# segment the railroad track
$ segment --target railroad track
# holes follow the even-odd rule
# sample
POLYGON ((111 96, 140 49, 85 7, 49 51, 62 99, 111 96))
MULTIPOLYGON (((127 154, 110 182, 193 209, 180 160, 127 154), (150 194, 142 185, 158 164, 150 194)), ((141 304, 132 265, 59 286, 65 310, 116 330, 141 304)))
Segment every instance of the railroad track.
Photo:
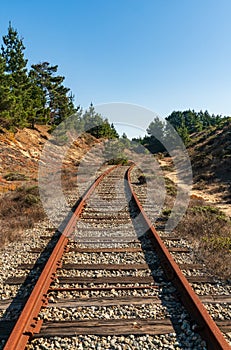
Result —
MULTIPOLYGON (((35 256, 34 261, 18 265, 19 271, 25 272, 18 276, 9 277, 5 282, 6 285, 18 285, 20 289, 13 301, 7 300, 1 303, 0 307, 7 310, 0 323, 2 346, 6 349, 164 349, 230 349, 227 339, 231 328, 229 303, 231 299, 228 289, 223 292, 214 294, 213 287, 216 282, 203 273, 204 267, 199 264, 192 264, 190 260, 190 249, 185 242, 170 234, 162 233, 162 241, 144 211, 143 207, 152 215, 150 203, 145 203, 146 195, 143 187, 137 185, 136 171, 126 167, 110 167, 94 184, 75 208, 75 212, 66 224, 63 234, 57 231, 52 236, 48 235, 41 237, 43 245, 30 250, 30 254, 35 256), (208 313, 219 308, 220 316, 214 322, 208 313), (201 292, 206 285, 211 294, 201 292)), ((163 222, 159 222, 160 235, 163 222)))

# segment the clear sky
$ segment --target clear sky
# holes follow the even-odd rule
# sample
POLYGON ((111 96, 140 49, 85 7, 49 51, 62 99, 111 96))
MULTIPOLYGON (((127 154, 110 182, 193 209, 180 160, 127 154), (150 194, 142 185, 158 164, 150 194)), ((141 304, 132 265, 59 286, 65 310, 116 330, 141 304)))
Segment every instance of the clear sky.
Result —
MULTIPOLYGON (((26 57, 30 64, 46 61, 59 66, 59 74, 66 76, 65 85, 70 87, 75 96, 75 103, 86 108, 90 103, 97 104, 112 102, 125 102, 143 106, 163 117, 167 116, 174 110, 184 110, 190 108, 197 111, 206 109, 211 113, 231 116, 231 0, 68 0, 64 1, 42 0, 11 0, 1 2, 0 11, 0 35, 6 35, 9 21, 24 39, 26 57)), ((132 121, 145 129, 151 120, 141 119, 132 121)), ((123 121, 131 124, 131 119, 123 121)))

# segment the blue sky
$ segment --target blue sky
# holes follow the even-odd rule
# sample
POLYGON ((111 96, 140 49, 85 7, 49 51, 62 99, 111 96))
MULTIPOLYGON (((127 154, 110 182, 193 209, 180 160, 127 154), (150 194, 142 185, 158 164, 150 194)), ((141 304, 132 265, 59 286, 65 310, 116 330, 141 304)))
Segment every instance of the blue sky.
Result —
MULTIPOLYGON (((24 39, 26 57, 30 64, 46 61, 59 66, 59 73, 66 77, 65 84, 70 87, 75 96, 76 104, 87 108, 91 101, 95 104, 114 102, 124 102, 143 106, 155 112, 162 117, 166 117, 174 110, 184 110, 189 108, 197 110, 207 110, 214 114, 231 115, 231 0, 78 0, 54 1, 12 0, 2 2, 0 13, 0 36, 6 34, 9 20, 24 39)), ((123 120, 146 128, 151 121, 144 118, 123 120)))

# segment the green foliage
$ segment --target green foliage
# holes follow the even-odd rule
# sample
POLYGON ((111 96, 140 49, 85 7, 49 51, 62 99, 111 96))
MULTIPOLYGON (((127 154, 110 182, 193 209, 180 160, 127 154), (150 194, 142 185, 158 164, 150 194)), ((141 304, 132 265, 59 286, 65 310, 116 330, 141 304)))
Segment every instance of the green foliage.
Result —
POLYGON ((148 155, 149 153, 148 149, 143 146, 140 141, 139 139, 139 142, 135 141, 135 139, 133 139, 130 144, 130 146, 135 153, 139 154, 148 155))
POLYGON ((27 61, 24 57, 24 53, 25 47, 24 47, 22 39, 20 39, 16 30, 9 24, 8 32, 7 35, 3 36, 3 44, 1 48, 2 53, 1 56, 1 60, 4 60, 5 66, 5 82, 8 88, 7 92, 8 107, 4 110, 3 117, 13 126, 21 126, 19 127, 27 126, 27 117, 29 113, 31 106, 30 86, 29 77, 28 79, 26 64, 27 66, 27 61))
POLYGON ((187 110, 183 112, 177 111, 172 112, 171 115, 166 118, 166 119, 177 131, 184 141, 188 142, 189 140, 189 135, 195 132, 198 132, 203 130, 210 126, 220 125, 218 124, 222 121, 222 117, 220 115, 216 115, 216 117, 214 114, 210 115, 207 111, 203 112, 201 111, 198 113, 193 110, 187 110))
POLYGON ((118 135, 113 125, 114 124, 110 125, 107 119, 103 119, 103 118, 100 114, 96 113, 92 103, 87 111, 83 112, 79 105, 76 109, 75 113, 69 117, 63 120, 59 127, 55 129, 52 133, 53 137, 51 141, 52 143, 62 145, 66 143, 70 140, 71 142, 82 133, 86 132, 92 135, 97 138, 114 139, 118 138, 118 135))
POLYGON ((27 70, 27 60, 24 56, 25 47, 21 38, 19 38, 18 32, 9 23, 8 33, 3 38, 3 44, 1 48, 0 61, 0 122, 2 127, 13 130, 16 128, 30 127, 34 128, 35 124, 50 124, 54 127, 64 121, 64 123, 56 136, 54 142, 64 143, 68 140, 65 134, 67 130, 74 130, 79 133, 86 131, 90 133, 97 138, 119 138, 113 124, 111 126, 107 119, 102 118, 102 116, 95 112, 93 105, 91 104, 88 110, 83 114, 81 107, 74 108, 74 97, 68 88, 63 85, 65 77, 57 74, 58 66, 45 61, 37 64, 33 64, 29 72, 27 70))
POLYGON ((3 36, 3 45, 1 46, 0 63, 0 122, 2 126, 8 129, 22 128, 26 126, 34 127, 35 123, 43 124, 47 123, 57 125, 76 111, 73 102, 74 98, 69 89, 63 85, 64 77, 57 75, 58 66, 52 66, 47 62, 43 62, 38 64, 32 65, 31 69, 28 73, 27 66, 27 60, 24 56, 25 47, 23 43, 23 39, 19 38, 17 30, 12 27, 10 22, 7 35, 3 36))
POLYGON ((202 213, 208 216, 214 216, 218 219, 225 220, 227 219, 225 215, 219 208, 207 205, 203 206, 195 206, 190 210, 195 213, 197 212, 202 213))
POLYGON ((126 147, 121 139, 116 139, 114 138, 105 143, 105 147, 104 156, 106 161, 109 165, 116 164, 123 164, 123 165, 127 164, 128 159, 124 151, 126 147))
POLYGON ((216 235, 209 237, 203 237, 202 240, 211 246, 213 247, 211 248, 215 250, 220 249, 226 249, 231 251, 231 237, 215 236, 216 235))
POLYGON ((27 194, 24 199, 26 205, 31 206, 35 204, 39 203, 39 197, 32 194, 27 194))
POLYGON ((153 121, 152 121, 147 129, 147 132, 149 136, 145 136, 142 140, 141 138, 137 139, 133 139, 133 141, 139 142, 151 152, 154 153, 162 152, 166 151, 165 147, 163 146, 165 135, 165 130, 166 126, 164 122, 159 119, 159 117, 155 117, 153 121))
POLYGON ((9 113, 11 107, 12 101, 12 99, 10 95, 10 87, 8 81, 8 77, 5 71, 6 71, 5 61, 1 55, 0 56, 0 124, 1 126, 9 129, 10 128, 9 113))
POLYGON ((65 126, 65 130, 75 131, 78 134, 76 135, 80 135, 84 130, 84 121, 82 117, 82 109, 79 105, 76 109, 75 113, 71 115, 71 116, 64 120, 62 124, 65 126))
POLYGON ((30 187, 23 186, 16 189, 13 200, 17 202, 18 201, 20 202, 21 206, 26 207, 30 207, 34 205, 39 203, 40 199, 39 195, 39 191, 38 186, 34 185, 36 186, 28 186, 30 187))
POLYGON ((222 125, 224 118, 226 121, 227 117, 222 118, 220 115, 209 114, 208 111, 196 113, 194 110, 188 110, 183 112, 179 111, 175 111, 171 113, 171 115, 166 118, 166 121, 162 121, 156 116, 147 129, 147 134, 144 138, 134 139, 133 140, 143 145, 150 151, 153 153, 157 153, 166 151, 164 145, 167 144, 169 148, 174 148, 178 143, 177 137, 174 134, 172 128, 175 129, 185 145, 187 146, 191 140, 191 135, 196 132, 199 132, 209 127, 222 125))
POLYGON ((177 188, 174 182, 167 177, 165 177, 165 187, 168 195, 172 196, 176 196, 177 192, 177 188))
POLYGON ((118 138, 119 136, 115 129, 113 124, 110 125, 107 119, 103 119, 103 118, 100 114, 96 113, 95 109, 92 103, 91 102, 89 109, 85 111, 85 112, 82 117, 84 130, 92 135, 97 138, 107 138, 109 139, 118 138))
POLYGON ((16 172, 11 172, 7 174, 3 177, 8 181, 22 181, 27 180, 27 179, 26 175, 16 172))
POLYGON ((124 158, 114 158, 110 160, 106 163, 109 165, 120 165, 118 164, 123 165, 128 165, 128 159, 124 158))
POLYGON ((172 209, 166 208, 167 209, 163 209, 162 214, 167 217, 169 217, 171 215, 172 209))
POLYGON ((150 135, 151 135, 159 140, 161 140, 165 137, 164 136, 165 123, 158 118, 160 117, 156 117, 155 116, 154 121, 152 121, 147 129, 147 133, 150 135))
POLYGON ((43 62, 31 66, 31 70, 29 74, 32 82, 35 83, 40 90, 41 94, 40 103, 41 101, 40 111, 44 116, 40 116, 44 122, 48 121, 52 124, 56 125, 60 124, 63 120, 73 114, 76 110, 73 103, 73 96, 68 94, 71 89, 67 88, 62 84, 65 78, 62 76, 56 75, 58 67, 58 65, 52 66, 47 62, 43 62))

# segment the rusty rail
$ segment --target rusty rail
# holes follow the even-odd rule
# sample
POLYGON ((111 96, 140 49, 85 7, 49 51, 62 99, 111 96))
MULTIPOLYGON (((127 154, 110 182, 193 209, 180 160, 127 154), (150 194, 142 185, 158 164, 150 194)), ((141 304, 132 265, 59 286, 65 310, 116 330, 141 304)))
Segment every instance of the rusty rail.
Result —
POLYGON ((230 350, 231 348, 225 339, 218 327, 209 314, 197 295, 193 290, 186 278, 162 241, 149 218, 148 218, 141 205, 141 204, 132 187, 131 182, 130 174, 134 164, 127 170, 126 177, 127 178, 132 197, 135 201, 144 221, 144 223, 151 234, 151 239, 159 257, 163 268, 167 276, 177 288, 180 293, 180 297, 182 302, 190 314, 195 320, 198 325, 198 332, 206 342, 209 350, 230 350))
MULTIPOLYGON (((113 167, 101 175, 94 183, 84 195, 59 239, 41 274, 18 319, 4 347, 5 350, 20 350, 25 349, 28 341, 32 335, 40 331, 42 324, 42 320, 38 320, 38 315, 42 307, 47 305, 47 295, 51 284, 54 279, 57 268, 61 266, 61 257, 65 251, 69 236, 71 235, 75 228, 76 222, 84 206, 87 199, 91 194, 103 178, 116 167, 113 167)), ((208 313, 198 297, 194 292, 187 280, 174 260, 157 233, 151 222, 146 215, 131 185, 130 176, 131 166, 126 175, 132 196, 136 202, 145 224, 151 235, 151 239, 160 258, 163 267, 169 279, 174 283, 181 294, 182 302, 196 321, 199 327, 198 331, 206 341, 209 350, 228 350, 230 347, 217 326, 208 313)))
POLYGON ((25 349, 28 341, 32 335, 40 331, 43 321, 38 319, 38 315, 42 307, 47 305, 47 294, 50 288, 50 286, 55 277, 56 270, 61 266, 61 258, 68 242, 68 238, 75 229, 76 222, 83 208, 86 201, 103 178, 118 166, 114 166, 106 171, 96 179, 96 180, 85 193, 81 199, 81 200, 71 217, 44 267, 42 272, 37 281, 10 335, 4 347, 5 350, 20 350, 25 349))

